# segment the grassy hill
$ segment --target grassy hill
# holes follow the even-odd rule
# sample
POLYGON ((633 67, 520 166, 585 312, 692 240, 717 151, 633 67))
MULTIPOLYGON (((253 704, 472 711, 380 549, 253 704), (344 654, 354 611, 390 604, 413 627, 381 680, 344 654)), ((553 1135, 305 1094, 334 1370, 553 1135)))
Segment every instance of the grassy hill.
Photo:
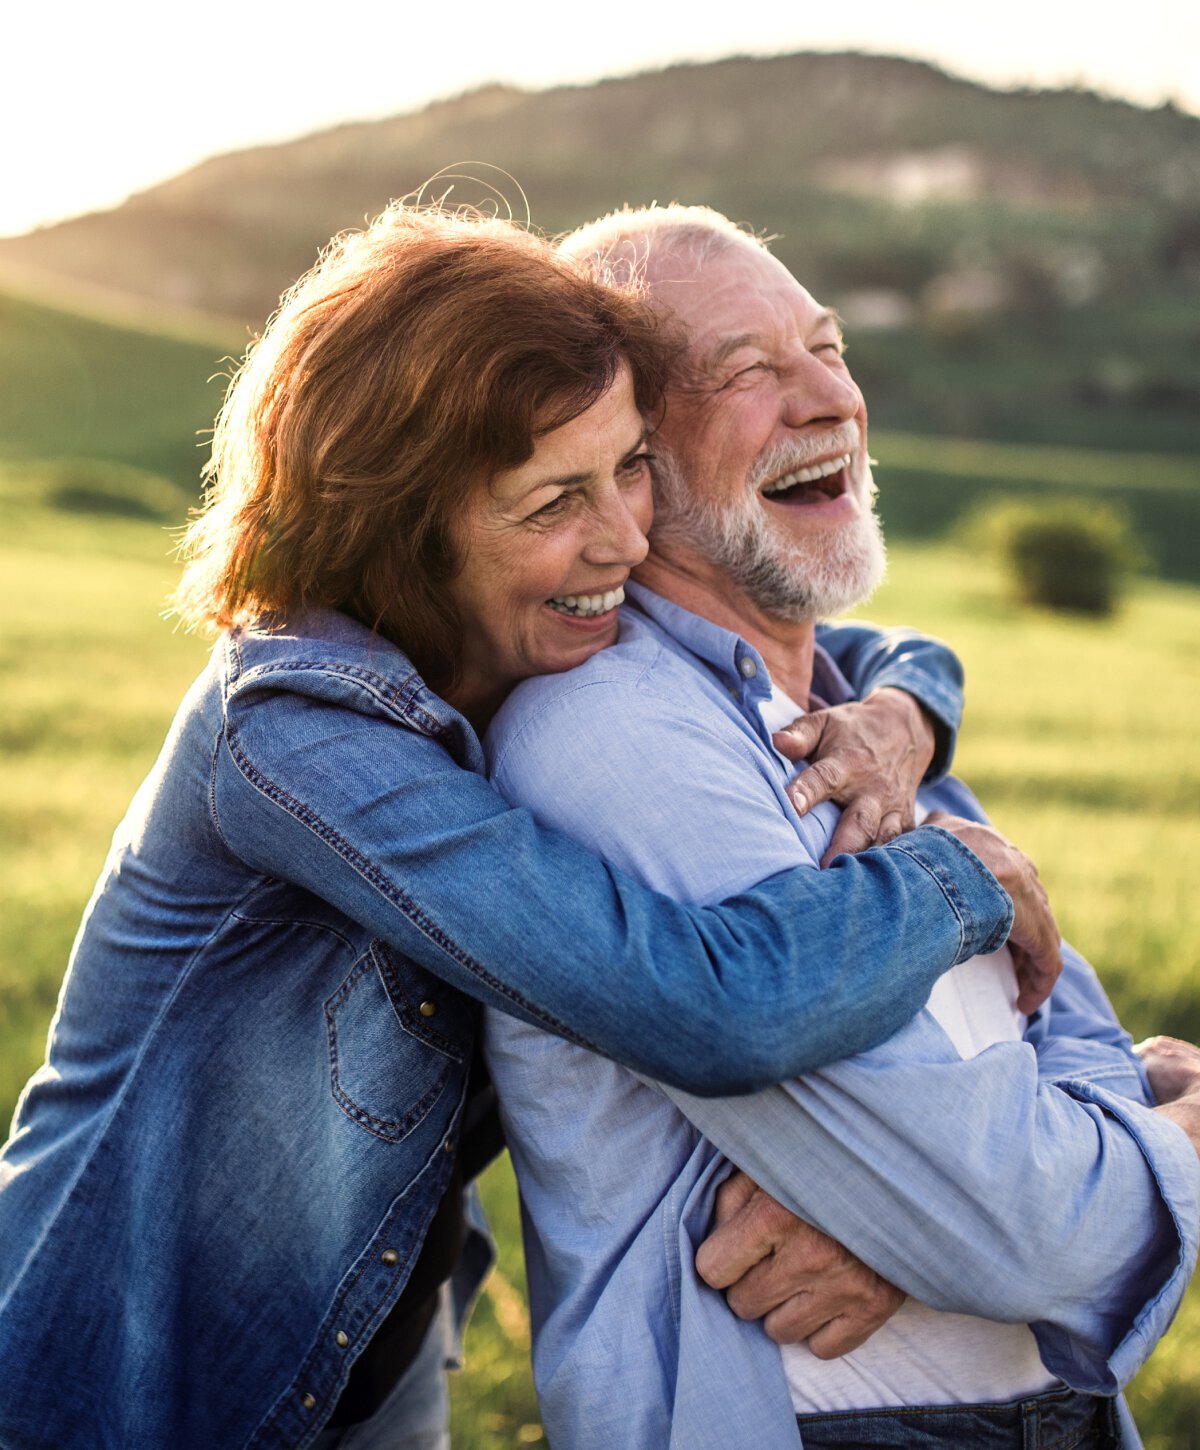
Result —
MULTIPOLYGON (((851 322, 855 364, 869 384, 877 422, 911 431, 1170 452, 1200 451, 1200 120, 1167 106, 1151 111, 1077 91, 1002 93, 949 76, 929 65, 877 56, 802 54, 765 59, 738 58, 535 93, 495 85, 383 121, 338 127, 291 143, 217 157, 117 208, 0 242, 0 272, 63 279, 258 325, 331 233, 352 226, 446 167, 494 181, 520 215, 524 188, 535 224, 553 233, 628 201, 699 200, 778 237, 777 252, 817 293, 842 308, 851 322)), ((453 197, 479 200, 484 186, 459 180, 453 197)))
MULTIPOLYGON (((173 334, 127 320, 115 320, 0 292, 0 459, 97 460, 159 475, 191 497, 195 494, 204 445, 222 397, 230 352, 243 346, 232 327, 226 341, 216 328, 204 336, 173 334)), ((121 486, 110 483, 107 490, 116 499, 121 486)))
MULTIPOLYGON (((709 202, 761 228, 782 233, 781 254, 824 288, 848 278, 859 284, 919 284, 935 276, 947 251, 987 235, 1010 240, 1040 220, 1044 247, 1156 243, 1162 268, 1190 249, 1182 226, 1200 193, 1200 120, 1167 107, 1151 112, 1082 92, 997 92, 913 61, 874 56, 803 54, 765 59, 738 58, 535 93, 495 85, 383 121, 341 126, 297 141, 216 157, 114 209, 0 242, 0 258, 214 312, 258 319, 331 233, 355 224, 447 166, 469 175, 481 162, 506 169, 527 193, 536 224, 553 231, 630 200, 683 199, 709 202), (882 215, 899 203, 906 217, 890 226, 885 250, 866 228, 845 224, 882 215)), ((500 181, 510 202, 520 203, 515 184, 500 181)))

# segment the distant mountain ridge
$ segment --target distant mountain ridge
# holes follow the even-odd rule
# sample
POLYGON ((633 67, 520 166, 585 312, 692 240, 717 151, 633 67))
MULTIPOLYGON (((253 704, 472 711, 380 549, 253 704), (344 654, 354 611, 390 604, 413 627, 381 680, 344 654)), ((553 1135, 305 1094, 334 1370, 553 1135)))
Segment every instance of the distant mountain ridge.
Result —
MULTIPOLYGON (((258 324, 332 233, 356 225, 446 166, 488 163, 508 171, 527 195, 535 225, 557 232, 628 201, 703 201, 781 238, 776 251, 824 291, 883 287, 915 299, 948 269, 1001 256, 1050 289, 1147 285, 1200 265, 1200 120, 1166 105, 1153 112, 1079 91, 998 92, 913 61, 867 55, 806 53, 765 59, 735 58, 536 93, 493 85, 387 120, 342 126, 289 143, 216 157, 114 209, 0 241, 0 268, 19 269, 258 324)), ((454 198, 476 201, 480 189, 458 182, 454 198)), ((519 212, 521 195, 513 185, 505 193, 519 212)))

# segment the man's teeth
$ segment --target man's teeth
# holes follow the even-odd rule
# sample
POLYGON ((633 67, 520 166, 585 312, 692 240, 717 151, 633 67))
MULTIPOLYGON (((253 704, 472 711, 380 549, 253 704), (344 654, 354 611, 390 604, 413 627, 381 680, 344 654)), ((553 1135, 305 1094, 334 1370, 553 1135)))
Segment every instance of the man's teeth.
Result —
POLYGON ((851 462, 851 455, 847 453, 839 457, 804 468, 783 477, 763 488, 764 497, 784 492, 799 485, 813 483, 849 467, 851 462))
POLYGON ((549 605, 559 612, 577 617, 591 617, 609 612, 624 601, 625 595, 622 587, 599 594, 560 596, 548 600, 549 605))

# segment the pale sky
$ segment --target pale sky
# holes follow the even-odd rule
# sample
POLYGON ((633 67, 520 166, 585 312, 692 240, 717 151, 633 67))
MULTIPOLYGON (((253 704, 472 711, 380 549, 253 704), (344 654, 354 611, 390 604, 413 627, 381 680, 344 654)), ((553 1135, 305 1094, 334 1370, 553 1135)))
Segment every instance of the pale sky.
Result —
POLYGON ((1109 19, 1096 0, 1004 0, 983 12, 958 0, 856 0, 853 5, 812 4, 810 0, 729 0, 723 5, 645 0, 602 6, 546 0, 347 0, 282 4, 269 0, 117 0, 22 4, 14 2, 3 19, 5 63, 0 96, 0 235, 22 232, 40 223, 109 206, 214 154, 298 136, 344 121, 391 116, 493 80, 539 88, 732 54, 857 49, 929 59, 958 74, 993 84, 1082 85, 1151 106, 1167 99, 1200 114, 1200 7, 1191 0, 1136 0, 1109 19))

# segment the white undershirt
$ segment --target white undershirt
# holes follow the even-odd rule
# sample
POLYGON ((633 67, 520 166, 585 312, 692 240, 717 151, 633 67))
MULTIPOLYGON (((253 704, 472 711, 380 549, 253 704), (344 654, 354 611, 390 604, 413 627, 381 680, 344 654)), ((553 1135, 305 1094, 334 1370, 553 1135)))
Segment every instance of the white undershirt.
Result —
MULTIPOLYGON (((1033 1335, 1026 1325, 1009 1325, 965 1315, 935 1311, 910 1299, 861 1348, 832 1361, 819 1360, 803 1345, 782 1346, 781 1354, 794 1408, 800 1414, 939 1404, 1004 1402, 1041 1393, 1059 1384, 1041 1363, 1033 1335)), ((1021 1040, 1026 1020, 1016 1009, 1017 985, 1010 955, 1006 946, 998 952, 968 960, 944 974, 933 989, 926 1006, 965 1061, 996 1042, 1021 1040)), ((803 712, 777 688, 760 709, 768 730, 780 729, 803 712)), ((918 822, 926 814, 918 803, 918 822)))

